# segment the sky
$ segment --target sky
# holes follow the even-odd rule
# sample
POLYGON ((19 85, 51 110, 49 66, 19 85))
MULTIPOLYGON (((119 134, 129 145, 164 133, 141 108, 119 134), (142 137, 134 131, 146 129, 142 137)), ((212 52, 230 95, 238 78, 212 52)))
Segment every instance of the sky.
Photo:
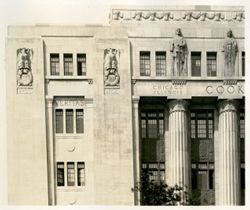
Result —
MULTIPOLYGON (((109 13, 111 5, 188 5, 205 5, 242 5, 246 7, 247 14, 246 16, 248 19, 249 9, 248 1, 240 0, 167 0, 100 0, 0 0, 0 167, 0 204, 7 205, 7 169, 6 165, 7 159, 6 125, 5 105, 6 107, 5 98, 5 85, 7 81, 5 81, 4 53, 5 49, 5 38, 7 35, 7 25, 30 25, 39 24, 62 25, 73 25, 96 24, 100 24, 107 25, 109 21, 109 13)), ((246 40, 246 49, 250 49, 250 44, 246 40)), ((246 82, 246 86, 245 90, 249 89, 249 86, 246 82)), ((246 19, 246 25, 249 25, 246 19)), ((248 40, 248 31, 247 33, 247 40, 248 40)), ((245 68, 248 69, 248 64, 245 68)))

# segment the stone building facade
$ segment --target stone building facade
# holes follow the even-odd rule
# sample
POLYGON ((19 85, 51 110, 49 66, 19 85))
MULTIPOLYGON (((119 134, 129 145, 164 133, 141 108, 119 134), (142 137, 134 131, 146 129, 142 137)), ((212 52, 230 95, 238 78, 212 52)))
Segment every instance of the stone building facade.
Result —
POLYGON ((196 205, 244 205, 245 177, 244 141, 245 135, 244 80, 245 70, 244 25, 244 9, 239 7, 190 6, 180 7, 117 7, 111 8, 109 26, 45 26, 9 26, 6 42, 8 168, 8 196, 10 204, 56 205, 81 204, 115 205, 140 205, 140 193, 133 190, 143 170, 148 169, 151 173, 150 179, 157 181, 162 180, 171 185, 185 186, 196 205))

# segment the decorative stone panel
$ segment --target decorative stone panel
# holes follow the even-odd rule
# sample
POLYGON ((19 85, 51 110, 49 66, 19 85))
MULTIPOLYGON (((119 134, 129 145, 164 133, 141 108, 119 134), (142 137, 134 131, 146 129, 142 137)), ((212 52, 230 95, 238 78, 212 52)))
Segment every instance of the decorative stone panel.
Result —
POLYGON ((119 68, 120 51, 115 49, 110 48, 104 50, 104 84, 107 88, 108 86, 115 87, 119 87, 120 81, 120 77, 118 72, 119 68))
POLYGON ((16 63, 17 69, 17 83, 18 93, 30 93, 32 89, 33 83, 33 79, 32 68, 31 63, 32 65, 33 53, 33 49, 24 48, 20 48, 18 49, 17 50, 17 65, 16 63))

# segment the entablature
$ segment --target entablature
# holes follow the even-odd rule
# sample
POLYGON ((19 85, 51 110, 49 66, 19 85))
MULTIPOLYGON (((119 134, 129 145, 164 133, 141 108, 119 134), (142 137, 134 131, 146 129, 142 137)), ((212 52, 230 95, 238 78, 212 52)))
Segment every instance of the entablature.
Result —
POLYGON ((160 80, 151 80, 134 79, 132 82, 133 96, 167 96, 169 99, 174 98, 178 98, 189 99, 193 97, 193 96, 198 97, 218 97, 218 99, 231 98, 240 99, 244 97, 244 80, 240 79, 236 80, 229 79, 219 80, 160 80))

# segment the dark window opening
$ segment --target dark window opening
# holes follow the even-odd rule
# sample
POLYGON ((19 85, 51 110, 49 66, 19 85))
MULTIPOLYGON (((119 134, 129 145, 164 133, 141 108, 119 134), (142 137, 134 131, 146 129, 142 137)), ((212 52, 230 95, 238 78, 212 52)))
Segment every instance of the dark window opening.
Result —
POLYGON ((61 109, 56 109, 56 133, 63 133, 63 110, 61 109))
POLYGON ((76 112, 76 133, 83 133, 84 129, 83 120, 84 120, 83 115, 83 109, 77 109, 76 112))
POLYGON ((66 133, 73 133, 73 110, 71 109, 67 109, 66 112, 66 133))
POLYGON ((67 185, 70 186, 74 186, 75 184, 75 173, 74 162, 68 162, 67 165, 67 185))
POLYGON ((77 172, 78 182, 78 186, 84 186, 85 184, 85 163, 83 162, 78 162, 77 165, 77 172))
POLYGON ((57 186, 64 186, 64 163, 62 162, 58 162, 57 165, 57 186))
POLYGON ((150 76, 150 52, 149 52, 144 51, 140 52, 140 75, 143 76, 150 76))
POLYGON ((216 52, 207 52, 207 76, 214 77, 216 76, 217 68, 217 59, 216 52))
POLYGON ((86 54, 77 54, 77 72, 78 76, 85 76, 86 74, 86 54))
POLYGON ((73 58, 72 54, 64 54, 64 75, 67 76, 72 76, 73 74, 73 58))
POLYGON ((156 52, 156 76, 166 76, 166 52, 156 52))
POLYGON ((242 76, 245 76, 245 53, 243 50, 242 55, 242 76))
POLYGON ((59 65, 60 67, 59 60, 59 54, 50 54, 50 67, 51 75, 58 75, 60 74, 60 70, 59 65))
POLYGON ((201 52, 191 52, 191 64, 192 76, 201 76, 201 52))

